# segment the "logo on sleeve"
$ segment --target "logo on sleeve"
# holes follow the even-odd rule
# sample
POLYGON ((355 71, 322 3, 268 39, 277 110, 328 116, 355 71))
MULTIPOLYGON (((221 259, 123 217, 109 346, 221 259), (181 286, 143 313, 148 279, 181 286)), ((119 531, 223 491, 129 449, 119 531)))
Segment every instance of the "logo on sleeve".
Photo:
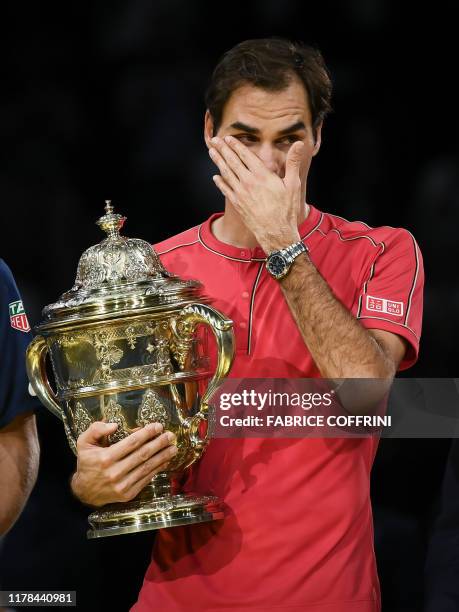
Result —
POLYGON ((21 300, 9 303, 10 324, 12 328, 24 332, 30 332, 30 326, 21 300))
POLYGON ((366 306, 367 310, 382 313, 398 316, 403 316, 403 302, 399 302, 371 296, 367 294, 366 299, 366 306))

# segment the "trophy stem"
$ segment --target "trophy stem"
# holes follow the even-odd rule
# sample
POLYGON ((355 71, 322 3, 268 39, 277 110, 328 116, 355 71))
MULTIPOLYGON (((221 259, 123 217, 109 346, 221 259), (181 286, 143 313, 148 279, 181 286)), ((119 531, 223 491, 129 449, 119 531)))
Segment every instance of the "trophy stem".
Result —
POLYGON ((109 504, 91 514, 88 518, 90 528, 86 534, 89 539, 177 526, 224 519, 223 503, 216 496, 206 496, 176 492, 170 476, 166 471, 155 476, 152 480, 132 501, 125 503, 109 504))

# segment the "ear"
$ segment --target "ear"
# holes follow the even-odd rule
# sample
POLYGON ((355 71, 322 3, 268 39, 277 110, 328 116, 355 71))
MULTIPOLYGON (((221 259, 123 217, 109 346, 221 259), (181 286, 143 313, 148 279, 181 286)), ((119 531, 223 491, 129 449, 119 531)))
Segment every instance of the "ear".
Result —
POLYGON ((321 133, 323 122, 320 122, 316 129, 316 137, 312 155, 315 156, 319 151, 321 144, 321 133))
POLYGON ((210 149, 211 145, 210 141, 214 135, 213 132, 214 126, 213 119, 209 111, 210 110, 206 110, 204 122, 204 137, 207 147, 210 149))

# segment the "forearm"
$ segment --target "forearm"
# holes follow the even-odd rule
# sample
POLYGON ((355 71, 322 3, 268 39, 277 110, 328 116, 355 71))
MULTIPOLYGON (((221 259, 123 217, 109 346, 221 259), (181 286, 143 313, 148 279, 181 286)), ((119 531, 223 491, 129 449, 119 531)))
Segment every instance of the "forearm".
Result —
POLYGON ((35 417, 31 415, 25 415, 18 418, 11 424, 0 430, 0 535, 4 534, 12 527, 22 510, 35 483, 38 471, 39 455, 39 448, 36 430, 35 417))
POLYGON ((393 361, 389 359, 374 337, 361 325, 333 294, 329 286, 311 262, 305 253, 297 258, 290 272, 280 283, 283 293, 305 343, 322 376, 329 379, 358 378, 375 378, 391 380, 395 373, 393 361))

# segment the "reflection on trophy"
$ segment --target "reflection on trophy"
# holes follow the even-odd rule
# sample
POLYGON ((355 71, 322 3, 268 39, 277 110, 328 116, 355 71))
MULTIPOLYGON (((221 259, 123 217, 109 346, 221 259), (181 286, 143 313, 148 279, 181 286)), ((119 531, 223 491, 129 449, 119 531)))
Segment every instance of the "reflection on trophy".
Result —
POLYGON ((209 305, 201 292, 201 284, 194 280, 184 281, 166 271, 150 244, 142 240, 125 238, 119 234, 126 218, 114 213, 110 201, 106 201, 106 214, 96 223, 109 235, 102 242, 86 250, 80 259, 75 285, 55 303, 44 308, 42 322, 37 328, 38 334, 27 350, 27 365, 30 382, 38 397, 47 408, 62 420, 70 446, 76 454, 76 439, 95 420, 115 422, 119 425, 108 443, 115 443, 147 423, 158 422, 175 434, 178 451, 166 470, 155 477, 132 502, 106 505, 90 515, 88 537, 92 538, 208 521, 224 518, 219 498, 198 494, 184 494, 172 489, 171 474, 182 471, 201 457, 210 437, 213 412, 208 400, 229 372, 234 356, 234 335, 231 321, 209 305), (216 371, 210 372, 206 335, 209 327, 215 336, 218 354, 216 371), (56 392, 50 385, 46 375, 46 355, 50 356, 55 378, 56 392), (201 324, 206 326, 199 335, 196 328, 201 324))

